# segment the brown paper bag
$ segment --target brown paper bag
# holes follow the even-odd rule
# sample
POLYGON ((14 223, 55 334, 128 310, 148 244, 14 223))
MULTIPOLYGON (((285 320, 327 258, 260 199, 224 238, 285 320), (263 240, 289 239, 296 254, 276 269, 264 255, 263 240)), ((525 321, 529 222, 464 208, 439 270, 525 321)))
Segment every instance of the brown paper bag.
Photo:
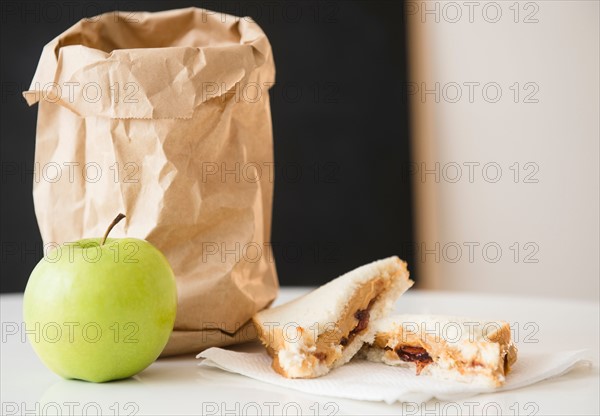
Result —
POLYGON ((30 88, 24 95, 30 106, 39 101, 35 158, 36 178, 33 191, 36 214, 44 244, 63 243, 89 237, 99 237, 119 211, 127 215, 123 225, 116 226, 110 237, 134 237, 149 240, 166 255, 176 275, 179 301, 175 329, 163 355, 197 352, 206 347, 237 343, 256 336, 249 317, 272 302, 279 287, 269 244, 273 185, 272 133, 268 89, 274 83, 274 67, 270 44, 258 25, 250 20, 194 8, 155 13, 137 12, 116 12, 82 20, 46 45, 30 88))

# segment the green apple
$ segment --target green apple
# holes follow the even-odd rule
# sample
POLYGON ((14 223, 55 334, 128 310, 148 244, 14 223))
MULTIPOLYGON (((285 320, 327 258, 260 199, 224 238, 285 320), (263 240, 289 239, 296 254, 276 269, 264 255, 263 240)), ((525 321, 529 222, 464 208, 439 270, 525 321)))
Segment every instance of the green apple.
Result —
POLYGON ((167 260, 161 252, 147 241, 131 238, 107 239, 108 233, 124 216, 120 213, 109 227, 103 238, 81 240, 71 244, 65 244, 48 251, 31 273, 24 295, 24 319, 28 338, 39 357, 53 371, 65 378, 99 382, 126 378, 136 374, 151 364, 160 354, 167 342, 174 325, 177 303, 177 291, 173 272, 167 260))

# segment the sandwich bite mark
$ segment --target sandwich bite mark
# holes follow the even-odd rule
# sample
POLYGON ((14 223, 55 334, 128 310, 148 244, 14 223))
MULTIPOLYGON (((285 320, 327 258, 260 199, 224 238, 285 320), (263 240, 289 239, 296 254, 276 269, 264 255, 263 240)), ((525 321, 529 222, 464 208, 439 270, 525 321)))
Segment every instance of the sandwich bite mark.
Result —
POLYGON ((497 387, 503 384, 507 375, 517 358, 517 349, 511 340, 510 325, 503 321, 484 321, 455 317, 420 315, 396 315, 374 322, 376 333, 374 343, 364 345, 361 354, 371 361, 380 362, 390 365, 410 366, 415 365, 417 375, 426 374, 438 378, 478 384, 488 387, 497 387))

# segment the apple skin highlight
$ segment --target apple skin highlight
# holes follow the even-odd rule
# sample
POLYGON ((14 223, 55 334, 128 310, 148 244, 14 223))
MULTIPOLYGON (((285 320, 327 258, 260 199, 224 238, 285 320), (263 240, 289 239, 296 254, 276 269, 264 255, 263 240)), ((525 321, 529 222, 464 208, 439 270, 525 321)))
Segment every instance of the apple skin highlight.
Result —
POLYGON ((108 239, 101 245, 102 239, 96 238, 63 245, 48 252, 32 271, 24 295, 24 318, 29 340, 37 354, 47 367, 64 378, 100 382, 126 378, 137 374, 157 359, 166 344, 173 329, 177 307, 177 292, 174 274, 165 256, 147 241, 132 238, 108 239))

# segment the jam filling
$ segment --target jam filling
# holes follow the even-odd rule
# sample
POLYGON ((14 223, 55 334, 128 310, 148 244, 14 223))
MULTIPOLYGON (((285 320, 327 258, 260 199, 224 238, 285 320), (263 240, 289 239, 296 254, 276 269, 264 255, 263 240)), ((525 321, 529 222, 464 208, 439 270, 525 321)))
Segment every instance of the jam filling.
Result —
POLYGON ((417 369, 417 374, 420 374, 425 367, 433 362, 432 358, 429 355, 425 349, 421 347, 407 346, 399 346, 395 351, 398 356, 402 361, 409 362, 415 362, 417 369))
POLYGON ((349 333, 347 337, 342 337, 340 341, 340 345, 345 346, 359 333, 363 331, 368 327, 370 316, 370 311, 376 299, 372 299, 366 308, 357 310, 354 314, 354 318, 358 320, 357 324, 349 333))

